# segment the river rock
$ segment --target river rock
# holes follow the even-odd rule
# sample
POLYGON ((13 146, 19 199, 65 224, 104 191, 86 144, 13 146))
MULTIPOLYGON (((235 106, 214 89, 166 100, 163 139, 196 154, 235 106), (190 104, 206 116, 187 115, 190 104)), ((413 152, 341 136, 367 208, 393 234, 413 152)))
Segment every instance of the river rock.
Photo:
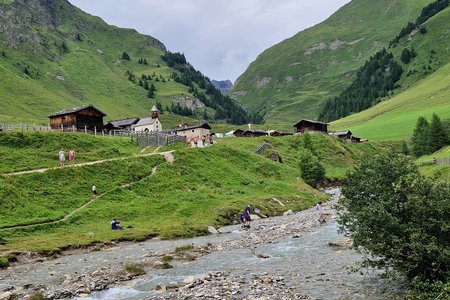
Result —
POLYGON ((218 234, 219 232, 217 229, 212 226, 208 226, 208 232, 212 234, 218 234))
POLYGON ((8 291, 2 294, 0 294, 0 300, 10 300, 12 297, 12 293, 8 291))
POLYGON ((294 214, 292 210, 287 210, 289 211, 285 211, 283 214, 283 216, 293 215, 294 214))

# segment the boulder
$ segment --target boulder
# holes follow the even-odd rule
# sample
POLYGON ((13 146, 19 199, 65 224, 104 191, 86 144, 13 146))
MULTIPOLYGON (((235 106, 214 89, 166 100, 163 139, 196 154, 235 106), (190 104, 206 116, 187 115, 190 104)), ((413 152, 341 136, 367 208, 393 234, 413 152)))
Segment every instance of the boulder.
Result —
POLYGON ((0 294, 0 300, 8 300, 12 299, 12 293, 8 291, 2 294, 0 294))
POLYGON ((287 210, 289 211, 285 211, 283 214, 283 216, 293 215, 294 214, 292 210, 287 210))
POLYGON ((217 229, 212 226, 208 226, 208 232, 211 234, 218 234, 219 232, 217 229))

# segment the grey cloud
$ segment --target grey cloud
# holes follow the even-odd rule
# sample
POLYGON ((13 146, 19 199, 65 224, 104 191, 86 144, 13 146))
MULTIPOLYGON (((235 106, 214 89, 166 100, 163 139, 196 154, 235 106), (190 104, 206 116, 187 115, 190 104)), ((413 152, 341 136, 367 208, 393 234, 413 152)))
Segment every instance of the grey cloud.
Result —
POLYGON ((133 28, 144 34, 152 35, 162 41, 171 52, 183 52, 192 65, 212 79, 228 79, 235 80, 245 69, 262 51, 308 27, 312 26, 324 20, 336 10, 351 0, 282 0, 278 1, 270 0, 183 0, 137 0, 133 1, 119 0, 68 0, 74 5, 89 13, 103 18, 107 23, 122 27, 133 28))

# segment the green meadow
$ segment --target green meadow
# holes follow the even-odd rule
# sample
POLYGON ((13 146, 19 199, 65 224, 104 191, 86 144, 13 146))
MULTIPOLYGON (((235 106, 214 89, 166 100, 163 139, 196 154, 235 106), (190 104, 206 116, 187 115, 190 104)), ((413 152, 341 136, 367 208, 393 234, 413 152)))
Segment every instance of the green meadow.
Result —
MULTIPOLYGON (((144 240, 157 235, 165 239, 206 234, 208 225, 219 227, 237 221, 239 211, 248 203, 260 209, 262 213, 269 216, 278 215, 289 209, 296 211, 311 207, 317 202, 327 200, 323 193, 308 186, 300 179, 297 154, 303 146, 302 135, 276 138, 270 137, 249 139, 245 138, 217 139, 212 147, 190 149, 180 142, 160 149, 165 150, 175 149, 173 164, 166 162, 162 156, 135 157, 137 149, 123 140, 124 147, 120 152, 128 158, 88 166, 59 168, 40 173, 0 176, 0 196, 2 200, 2 209, 0 213, 0 251, 33 251, 46 253, 76 246, 85 246, 113 241, 134 240, 144 240), (119 217, 124 226, 134 226, 121 231, 111 231, 109 222, 115 217, 119 217), (265 140, 273 146, 260 155, 253 152, 265 140), (273 162, 266 156, 275 150, 282 158, 282 163, 273 162), (92 202, 91 186, 97 185, 98 197, 92 202), (280 199, 286 206, 281 206, 271 198, 280 199)), ((342 142, 330 136, 318 134, 312 136, 315 152, 325 166, 328 180, 342 179, 346 171, 361 157, 381 150, 385 146, 374 144, 352 144, 342 142)), ((83 135, 51 133, 42 136, 52 146, 57 140, 66 142, 80 148, 92 138, 98 142, 90 146, 94 158, 95 151, 116 146, 117 141, 99 137, 87 137, 83 135)), ((37 147, 27 149, 23 147, 12 151, 5 152, 4 156, 20 157, 20 151, 41 152, 37 147)), ((26 139, 37 139, 34 133, 25 133, 26 139)), ((2 138, 12 138, 17 134, 3 133, 2 138)))

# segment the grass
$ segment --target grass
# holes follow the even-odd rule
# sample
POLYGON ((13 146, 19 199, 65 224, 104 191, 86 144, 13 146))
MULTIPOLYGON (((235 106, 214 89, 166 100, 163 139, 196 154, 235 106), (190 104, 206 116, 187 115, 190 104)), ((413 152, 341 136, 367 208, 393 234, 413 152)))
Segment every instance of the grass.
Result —
MULTIPOLYGON (((183 144, 170 146, 176 148, 174 164, 166 163, 161 156, 136 157, 75 168, 54 169, 43 173, 36 173, 17 176, 0 176, 0 196, 2 203, 0 214, 0 236, 4 243, 0 247, 0 251, 32 251, 48 254, 73 246, 93 246, 110 241, 143 240, 159 235, 163 239, 194 236, 207 234, 207 226, 222 226, 237 221, 239 212, 248 203, 260 209, 262 214, 270 216, 278 215, 289 209, 297 211, 314 206, 318 202, 326 200, 326 196, 308 186, 299 179, 297 152, 302 146, 302 135, 277 138, 268 137, 252 139, 241 138, 221 139, 212 147, 188 149, 183 144), (277 163, 252 152, 264 141, 268 141, 283 158, 284 164, 277 163), (45 223, 54 220, 59 220, 92 199, 90 188, 95 183, 100 196, 88 206, 74 213, 68 219, 53 223, 45 223), (121 231, 110 230, 110 221, 117 216, 124 227, 134 226, 121 231), (39 224, 15 229, 4 229, 8 226, 39 224), (272 197, 281 200, 285 208, 273 202, 272 197), (157 166, 156 174, 151 175, 152 166, 157 166)), ((345 143, 326 135, 312 135, 316 151, 325 166, 330 179, 342 178, 343 174, 361 157, 381 150, 383 146, 368 144, 355 144, 345 143)))
POLYGON ((443 119, 447 119, 450 113, 450 85, 450 58, 448 45, 450 41, 450 35, 446 33, 448 21, 450 17, 450 9, 449 7, 424 24, 428 31, 425 35, 417 34, 411 39, 403 39, 399 45, 393 50, 398 58, 404 48, 415 48, 418 55, 409 65, 403 65, 405 75, 401 81, 401 91, 392 97, 367 110, 336 121, 331 124, 331 130, 350 129, 355 135, 375 140, 401 140, 411 135, 418 118, 425 115, 429 120, 434 112, 443 119))
POLYGON ((138 264, 126 264, 124 270, 128 273, 134 276, 136 276, 145 275, 146 273, 142 265, 138 264))
POLYGON ((80 134, 74 133, 69 134, 54 132, 14 132, 10 133, 4 132, 0 132, 0 174, 12 172, 42 168, 49 168, 59 166, 58 153, 61 148, 65 149, 67 159, 69 150, 73 148, 76 153, 75 163, 80 163, 118 157, 126 157, 139 152, 140 148, 128 138, 113 138, 80 134))
MULTIPOLYGON (((0 99, 0 119, 2 123, 17 124, 21 122, 29 124, 47 125, 48 115, 61 109, 92 104, 107 114, 105 121, 130 117, 144 117, 149 115, 152 106, 159 102, 165 107, 171 105, 174 98, 184 96, 193 97, 188 92, 188 87, 168 79, 173 70, 160 58, 164 51, 164 45, 152 37, 142 35, 131 29, 123 29, 108 25, 99 18, 91 16, 72 6, 67 2, 57 6, 57 13, 59 17, 57 30, 38 24, 39 18, 35 21, 27 17, 33 13, 30 8, 23 6, 20 11, 14 10, 8 1, 0 1, 1 10, 14 15, 16 19, 21 21, 15 25, 25 29, 21 33, 23 40, 33 40, 38 31, 41 42, 20 43, 11 48, 6 46, 6 42, 0 44, 0 51, 5 54, 0 56, 0 99), (132 70, 138 78, 143 74, 165 77, 165 82, 152 80, 156 88, 156 95, 154 99, 147 98, 145 89, 129 81, 124 75, 127 70, 132 70), (132 57, 130 61, 120 59, 124 50, 132 57), (138 64, 139 57, 148 60, 148 65, 138 64), (61 51, 60 46, 64 42, 67 46, 68 51, 61 51), (72 38, 75 33, 80 35, 81 39, 72 38), (25 67, 29 70, 26 74, 25 67)), ((9 34, 9 27, 6 27, 5 34, 9 34)), ((0 15, 0 23, 4 19, 0 15)))
POLYGON ((252 111, 258 111, 262 109, 266 114, 266 121, 273 123, 293 123, 302 118, 317 118, 322 103, 330 97, 338 94, 350 83, 357 69, 372 55, 383 47, 387 47, 388 43, 408 22, 416 19, 423 7, 432 2, 431 0, 398 1, 384 0, 380 1, 359 0, 348 3, 340 9, 324 22, 298 33, 261 53, 258 57, 239 78, 232 91, 246 94, 236 97, 252 111), (265 86, 260 85, 264 79, 268 79, 265 86), (348 44, 338 45, 337 41, 348 44), (320 44, 325 49, 319 49, 320 44))

